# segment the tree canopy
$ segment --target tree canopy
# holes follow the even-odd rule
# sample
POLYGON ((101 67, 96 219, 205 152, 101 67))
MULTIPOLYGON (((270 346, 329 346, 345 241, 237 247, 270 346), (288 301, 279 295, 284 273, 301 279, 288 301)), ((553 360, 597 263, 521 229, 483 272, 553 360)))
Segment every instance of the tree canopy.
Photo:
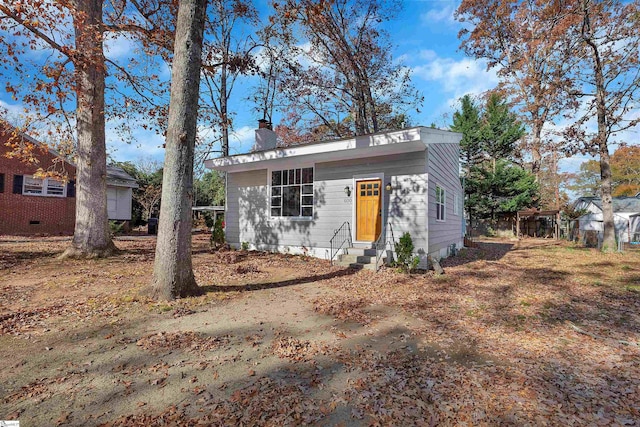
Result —
POLYGON ((290 129, 301 129, 305 132, 314 132, 316 140, 353 135, 359 135, 395 128, 399 123, 398 116, 413 108, 417 108, 423 99, 410 83, 410 70, 392 59, 389 38, 381 23, 393 19, 401 3, 395 1, 387 2, 379 0, 342 0, 330 1, 304 0, 289 0, 274 4, 275 13, 272 19, 278 24, 278 42, 287 46, 288 56, 279 60, 286 61, 280 72, 277 98, 285 113, 283 125, 290 129))
MULTIPOLYGON (((634 196, 640 192, 640 146, 622 146, 617 149, 611 157, 612 196, 634 196)), ((578 173, 574 175, 572 182, 569 188, 580 196, 599 196, 601 187, 600 178, 600 163, 596 160, 587 160, 580 165, 580 169, 578 173)))
POLYGON ((459 110, 454 113, 451 129, 463 134, 461 142, 461 155, 465 188, 465 207, 471 221, 479 219, 496 219, 500 214, 511 213, 524 208, 535 206, 538 200, 538 185, 535 181, 535 177, 512 161, 516 142, 524 135, 524 128, 511 111, 505 100, 497 93, 491 93, 482 107, 478 106, 468 95, 461 98, 459 110))
POLYGON ((602 249, 611 251, 616 247, 611 196, 612 174, 609 148, 620 133, 637 125, 640 121, 640 116, 634 114, 640 93, 640 2, 583 0, 571 2, 560 1, 556 2, 535 1, 525 2, 464 0, 457 11, 458 18, 471 24, 471 28, 465 28, 460 34, 464 51, 476 57, 489 59, 489 67, 497 67, 501 84, 519 108, 520 113, 533 132, 532 170, 539 175, 543 145, 541 140, 543 127, 561 119, 568 124, 561 129, 562 139, 553 141, 553 149, 572 155, 579 152, 596 156, 600 167, 600 194, 602 198, 604 233, 602 249))

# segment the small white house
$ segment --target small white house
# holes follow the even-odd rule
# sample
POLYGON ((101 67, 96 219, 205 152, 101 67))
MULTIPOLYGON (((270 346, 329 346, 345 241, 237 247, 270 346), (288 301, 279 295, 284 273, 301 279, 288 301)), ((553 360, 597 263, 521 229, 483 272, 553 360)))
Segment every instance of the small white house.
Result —
POLYGON ((109 220, 122 221, 130 221, 132 216, 132 189, 138 188, 137 181, 122 169, 114 166, 107 166, 107 175, 106 179, 107 187, 107 208, 109 220))
MULTIPOLYGON (((614 215, 614 221, 617 238, 623 242, 636 242, 640 240, 640 193, 634 197, 614 197, 612 200, 614 215)), ((602 202, 600 197, 580 197, 574 205, 574 209, 579 210, 586 209, 588 213, 578 218, 581 235, 585 231, 597 231, 600 241, 602 238, 603 225, 602 202)))
POLYGON ((262 126, 256 130, 256 145, 252 153, 208 160, 204 163, 208 168, 226 172, 227 187, 225 220, 227 240, 232 247, 248 246, 256 249, 308 254, 329 260, 335 254, 336 245, 344 252, 343 236, 348 236, 351 247, 371 248, 381 235, 398 240, 404 232, 409 232, 421 261, 421 266, 426 266, 426 255, 437 258, 446 257, 454 246, 461 248, 463 244, 463 192, 459 177, 459 145, 461 134, 432 128, 418 127, 326 142, 321 142, 276 149, 276 135, 271 129, 262 126))

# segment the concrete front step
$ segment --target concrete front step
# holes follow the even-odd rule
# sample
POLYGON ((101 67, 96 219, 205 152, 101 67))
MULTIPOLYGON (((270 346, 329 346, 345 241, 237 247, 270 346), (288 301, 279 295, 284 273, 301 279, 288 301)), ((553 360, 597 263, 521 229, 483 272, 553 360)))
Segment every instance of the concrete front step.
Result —
POLYGON ((373 263, 369 263, 365 264, 363 263, 353 263, 338 261, 336 265, 360 270, 363 269, 374 271, 376 271, 375 264, 373 263))
POLYGON ((369 248, 357 248, 351 247, 353 248, 348 248, 345 250, 345 254, 363 256, 376 256, 377 252, 375 249, 369 248))
POLYGON ((344 254, 339 255, 337 265, 358 269, 366 269, 376 271, 376 266, 377 250, 370 248, 355 248, 351 247, 346 249, 344 254))
POLYGON ((350 254, 344 254, 339 256, 339 261, 347 263, 357 263, 364 264, 375 263, 376 258, 375 254, 370 256, 368 255, 357 255, 349 253, 350 254))

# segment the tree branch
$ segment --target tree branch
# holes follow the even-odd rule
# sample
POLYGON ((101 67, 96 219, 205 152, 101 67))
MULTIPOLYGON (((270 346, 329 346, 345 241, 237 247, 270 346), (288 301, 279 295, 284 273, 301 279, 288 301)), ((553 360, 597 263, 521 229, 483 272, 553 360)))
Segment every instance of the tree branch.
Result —
POLYGON ((24 19, 14 13, 7 7, 3 5, 0 5, 0 11, 1 11, 14 21, 21 25, 41 40, 48 44, 51 47, 67 57, 68 58, 72 59, 69 49, 62 45, 61 45, 24 19))

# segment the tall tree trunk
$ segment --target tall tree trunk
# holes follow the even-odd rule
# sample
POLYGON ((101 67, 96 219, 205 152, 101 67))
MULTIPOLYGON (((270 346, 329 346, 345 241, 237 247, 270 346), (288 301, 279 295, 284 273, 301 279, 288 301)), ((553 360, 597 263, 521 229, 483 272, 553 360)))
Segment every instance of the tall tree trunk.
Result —
MULTIPOLYGON (((603 212, 603 241, 602 250, 608 252, 617 250, 617 245, 615 233, 615 228, 614 215, 612 203, 612 192, 610 158, 606 136, 602 138, 600 129, 598 131, 601 177, 602 208, 603 212)), ((600 128, 600 113, 598 113, 598 127, 600 128)))
POLYGON ((372 131, 375 133, 379 131, 379 126, 376 108, 376 103, 373 97, 371 87, 367 73, 364 70, 362 77, 365 83, 367 104, 370 111, 371 117, 372 131))
POLYGON ((78 147, 76 181, 76 214, 74 235, 71 245, 61 257, 99 257, 108 256, 117 250, 111 239, 108 221, 106 187, 106 154, 104 104, 105 82, 105 60, 103 52, 102 15, 102 0, 79 0, 75 2, 74 30, 78 55, 74 62, 77 99, 77 129, 78 147))
POLYGON ((228 109, 227 82, 227 68, 228 54, 225 54, 224 61, 221 67, 220 94, 220 107, 222 127, 222 157, 229 157, 229 132, 228 109))
POLYGON ((152 289, 153 296, 159 299, 170 299, 200 294, 201 290, 196 283, 192 268, 191 243, 193 184, 193 169, 200 81, 201 53, 207 0, 180 0, 179 6, 174 45, 174 53, 163 181, 162 196, 152 289))
POLYGON ((611 172, 608 144, 606 93, 603 71, 603 66, 598 45, 594 42, 590 19, 589 2, 584 0, 582 6, 584 18, 582 30, 584 39, 591 51, 591 57, 593 61, 596 95, 595 99, 597 115, 597 131, 596 140, 600 159, 602 208, 603 214, 603 235, 602 250, 606 252, 617 250, 615 231, 614 215, 612 203, 611 172))
POLYGON ((558 172, 558 161, 557 150, 554 146, 552 153, 552 166, 551 170, 552 174, 552 179, 554 187, 554 195, 555 199, 554 210, 560 210, 560 182, 558 172))
POLYGON ((531 172, 535 177, 536 182, 540 183, 540 177, 542 158, 542 137, 541 139, 542 125, 535 123, 532 130, 532 134, 531 155, 532 155, 531 172))

